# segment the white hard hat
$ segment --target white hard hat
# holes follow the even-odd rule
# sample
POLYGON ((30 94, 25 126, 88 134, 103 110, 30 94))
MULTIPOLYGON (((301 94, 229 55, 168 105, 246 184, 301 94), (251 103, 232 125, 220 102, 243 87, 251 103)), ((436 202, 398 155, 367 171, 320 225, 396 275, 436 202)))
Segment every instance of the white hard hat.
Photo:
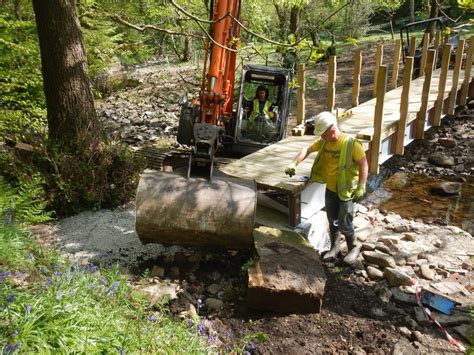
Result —
POLYGON ((316 136, 320 136, 328 129, 332 126, 337 124, 337 120, 335 116, 331 113, 327 111, 324 111, 314 117, 314 135, 316 136))

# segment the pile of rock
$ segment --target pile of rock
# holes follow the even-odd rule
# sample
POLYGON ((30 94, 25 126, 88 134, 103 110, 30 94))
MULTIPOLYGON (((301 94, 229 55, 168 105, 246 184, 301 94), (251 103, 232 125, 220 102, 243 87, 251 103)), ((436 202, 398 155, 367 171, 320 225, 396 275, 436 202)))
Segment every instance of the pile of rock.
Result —
POLYGON ((132 80, 138 84, 133 87, 127 87, 102 100, 97 102, 97 108, 98 116, 105 126, 109 135, 135 148, 164 139, 175 140, 178 128, 180 111, 179 101, 182 96, 188 93, 195 94, 198 86, 183 82, 183 77, 189 78, 195 76, 196 69, 190 65, 177 65, 172 68, 165 64, 152 63, 135 68, 127 74, 128 80, 132 80))
MULTIPOLYGON (((404 312, 403 307, 394 309, 405 317, 406 322, 412 325, 413 330, 430 325, 430 321, 417 304, 415 293, 420 287, 446 296, 463 306, 470 307, 474 306, 474 278, 472 258, 474 254, 474 238, 468 233, 457 227, 451 226, 440 227, 404 219, 393 213, 382 213, 376 209, 370 210, 358 204, 358 211, 355 218, 356 232, 361 244, 361 254, 352 276, 355 282, 371 286, 382 301, 388 304, 394 302, 405 305, 414 305, 413 313, 404 312)), ((450 315, 433 312, 440 323, 449 327, 472 322, 468 309, 463 307, 457 307, 450 315)), ((327 264, 329 270, 337 266, 333 264, 327 264)))
POLYGON ((456 176, 471 176, 474 169, 474 161, 472 153, 474 148, 474 120, 474 112, 467 107, 455 116, 446 117, 442 120, 441 125, 435 129, 427 131, 423 140, 419 140, 409 145, 405 151, 404 156, 397 156, 393 158, 385 164, 385 168, 401 171, 408 171, 420 174, 439 177, 456 176))

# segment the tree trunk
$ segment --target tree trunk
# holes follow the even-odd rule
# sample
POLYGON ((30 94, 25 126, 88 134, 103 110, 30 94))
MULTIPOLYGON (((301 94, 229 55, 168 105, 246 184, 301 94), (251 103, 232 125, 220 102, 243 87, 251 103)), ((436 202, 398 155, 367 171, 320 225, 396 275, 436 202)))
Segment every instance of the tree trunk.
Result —
MULTIPOLYGON (((429 17, 430 19, 433 18, 438 17, 439 11, 437 0, 431 0, 430 3, 430 13, 429 17)), ((426 33, 430 33, 430 43, 434 36, 435 32, 436 24, 435 22, 432 22, 427 28, 425 32, 426 33)))
POLYGON ((21 10, 21 4, 20 0, 15 0, 14 6, 15 16, 17 20, 21 21, 22 19, 21 13, 20 8, 21 10))
POLYGON ((394 40, 394 33, 393 20, 393 16, 394 15, 390 16, 389 20, 391 33, 391 39, 394 40))
POLYGON ((409 0, 409 10, 410 18, 410 22, 414 22, 415 20, 415 0, 409 0))
POLYGON ((97 134, 98 121, 94 105, 87 68, 83 39, 76 13, 75 0, 32 0, 36 19, 41 55, 44 88, 47 106, 47 117, 49 133, 49 139, 60 146, 74 148, 78 143, 80 138, 84 138, 88 133, 97 134))
POLYGON ((189 36, 185 36, 187 37, 184 37, 184 43, 183 56, 182 60, 183 62, 187 62, 190 61, 191 57, 191 39, 189 36))
POLYGON ((286 9, 285 7, 281 7, 277 4, 274 2, 275 9, 278 17, 279 23, 280 37, 282 41, 287 41, 287 16, 286 9))
POLYGON ((297 39, 298 41, 299 33, 300 17, 301 11, 301 7, 296 6, 292 6, 290 14, 290 33, 294 35, 296 41, 297 39))

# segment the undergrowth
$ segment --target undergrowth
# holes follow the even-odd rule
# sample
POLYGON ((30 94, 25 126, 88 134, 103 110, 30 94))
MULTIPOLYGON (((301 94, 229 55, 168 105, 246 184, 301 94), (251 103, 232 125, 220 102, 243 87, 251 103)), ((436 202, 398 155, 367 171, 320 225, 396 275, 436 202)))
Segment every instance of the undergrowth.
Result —
POLYGON ((62 259, 54 252, 45 250, 26 232, 14 225, 1 223, 0 228, 0 330, 0 353, 20 352, 49 353, 59 352, 64 353, 74 352, 87 353, 132 353, 136 352, 153 353, 208 353, 206 345, 193 326, 173 318, 163 308, 149 307, 149 302, 139 294, 133 292, 126 282, 120 279, 117 267, 109 270, 102 269, 94 265, 82 265, 72 264, 62 259))
MULTIPOLYGON (((12 148, 0 153, 0 170, 4 177, 0 182, 7 180, 14 189, 9 189, 10 193, 0 199, 0 206, 10 207, 10 199, 14 204, 13 208, 17 211, 23 206, 21 203, 23 194, 29 196, 36 203, 29 207, 33 218, 36 212, 33 206, 40 206, 50 211, 55 211, 57 216, 63 216, 89 209, 111 208, 130 201, 135 191, 139 176, 144 165, 142 159, 135 157, 125 145, 115 141, 92 139, 79 139, 74 150, 58 149, 47 142, 46 137, 38 134, 32 135, 24 134, 22 138, 23 142, 31 145, 31 149, 25 150, 12 148), (13 193, 17 195, 14 199, 9 198, 13 193)), ((28 222, 36 223, 45 221, 39 219, 29 218, 28 222)), ((0 194, 5 189, 5 185, 0 185, 0 194)))

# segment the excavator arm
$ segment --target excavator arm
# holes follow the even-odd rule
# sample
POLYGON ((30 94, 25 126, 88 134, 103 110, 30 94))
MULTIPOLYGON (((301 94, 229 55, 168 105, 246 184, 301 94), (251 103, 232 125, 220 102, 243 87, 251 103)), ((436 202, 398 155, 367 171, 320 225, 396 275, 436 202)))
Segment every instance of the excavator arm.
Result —
POLYGON ((232 115, 234 86, 235 86, 236 50, 241 27, 232 18, 240 18, 240 0, 217 0, 213 5, 209 35, 206 45, 205 63, 203 70, 203 77, 200 94, 200 114, 196 116, 193 126, 193 148, 190 156, 188 172, 188 178, 192 175, 195 166, 204 167, 210 180, 212 176, 214 155, 220 144, 220 138, 224 133, 225 122, 231 119, 232 115))

